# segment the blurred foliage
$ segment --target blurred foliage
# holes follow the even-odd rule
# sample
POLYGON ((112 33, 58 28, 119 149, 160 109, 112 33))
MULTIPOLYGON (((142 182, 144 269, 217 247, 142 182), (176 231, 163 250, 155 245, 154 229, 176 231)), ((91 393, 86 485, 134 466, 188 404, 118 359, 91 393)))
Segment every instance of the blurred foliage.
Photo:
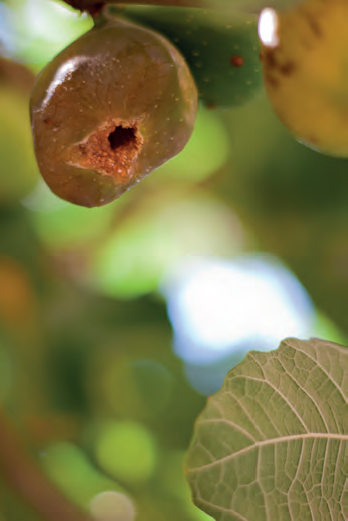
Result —
MULTIPOLYGON (((163 280, 183 261, 204 256, 231 259, 244 253, 268 252, 281 258, 297 275, 319 310, 313 334, 324 334, 328 340, 343 341, 348 333, 347 315, 348 303, 348 191, 347 162, 320 155, 293 140, 277 121, 262 93, 246 106, 224 111, 210 111, 201 107, 194 136, 183 153, 155 172, 139 186, 109 206, 88 210, 65 203, 50 193, 39 177, 31 148, 27 105, 32 75, 55 53, 91 26, 91 20, 48 0, 15 0, 0 3, 0 12, 7 21, 6 30, 0 19, 0 40, 5 58, 0 64, 0 401, 22 436, 26 446, 45 473, 74 503, 87 512, 92 498, 108 489, 127 495, 135 505, 136 521, 207 521, 211 519, 192 505, 182 469, 195 418, 204 406, 205 397, 189 385, 184 366, 172 349, 172 331, 162 290, 163 280)), ((5 476, 0 488, 1 513, 6 521, 40 520, 7 486, 5 476)), ((220 369, 227 373, 230 364, 226 360, 220 369)))
POLYGON ((347 160, 322 155, 304 146, 293 139, 275 116, 265 96, 260 96, 246 107, 235 110, 233 120, 227 113, 222 116, 229 128, 233 150, 233 164, 226 166, 226 174, 221 176, 213 188, 225 201, 235 209, 246 224, 253 229, 260 249, 272 252, 284 259, 308 290, 315 303, 333 319, 347 335, 348 329, 346 314, 348 303, 348 278, 347 274, 348 252, 348 193, 347 160))

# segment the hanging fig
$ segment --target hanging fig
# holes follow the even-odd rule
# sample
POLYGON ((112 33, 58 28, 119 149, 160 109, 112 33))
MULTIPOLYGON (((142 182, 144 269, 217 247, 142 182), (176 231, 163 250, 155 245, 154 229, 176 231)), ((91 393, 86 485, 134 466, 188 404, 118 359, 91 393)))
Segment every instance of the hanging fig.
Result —
POLYGON ((197 109, 197 90, 189 69, 184 59, 172 44, 159 34, 133 23, 116 18, 93 29, 68 46, 46 66, 39 76, 33 90, 31 100, 31 112, 35 151, 40 170, 46 182, 56 195, 75 204, 90 207, 103 205, 114 200, 148 174, 182 150, 192 133, 197 109))

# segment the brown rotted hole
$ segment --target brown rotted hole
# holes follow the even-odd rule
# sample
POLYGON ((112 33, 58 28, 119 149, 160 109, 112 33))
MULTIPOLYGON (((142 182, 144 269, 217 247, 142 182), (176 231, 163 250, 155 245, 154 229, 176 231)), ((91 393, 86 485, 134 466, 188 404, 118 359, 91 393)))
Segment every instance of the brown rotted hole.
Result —
POLYGON ((125 128, 121 126, 117 126, 114 131, 109 134, 108 138, 112 150, 115 150, 121 147, 132 147, 136 145, 136 139, 135 130, 132 128, 125 128))
POLYGON ((112 175, 119 183, 126 182, 132 173, 133 165, 137 158, 143 146, 143 139, 136 126, 132 124, 128 127, 120 125, 116 126, 112 121, 110 123, 92 133, 82 142, 76 144, 70 149, 69 163, 77 165, 84 168, 90 168, 95 169, 101 173, 107 175, 112 175))

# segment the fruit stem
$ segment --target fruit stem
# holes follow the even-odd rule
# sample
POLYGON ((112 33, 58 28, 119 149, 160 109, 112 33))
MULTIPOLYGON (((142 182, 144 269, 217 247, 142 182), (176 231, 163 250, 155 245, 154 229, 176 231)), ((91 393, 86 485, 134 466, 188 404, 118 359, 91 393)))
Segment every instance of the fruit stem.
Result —
MULTIPOLYGON (((229 7, 231 6, 231 0, 124 0, 119 4, 128 5, 143 5, 165 7, 187 7, 194 8, 215 9, 219 9, 229 7)), ((105 0, 105 3, 115 3, 114 0, 105 0)))
POLYGON ((83 11, 88 11, 93 16, 97 16, 105 4, 115 4, 124 7, 128 5, 143 5, 161 7, 181 7, 198 8, 220 10, 224 10, 231 9, 235 0, 122 0, 122 2, 115 2, 115 0, 63 0, 68 4, 76 9, 83 11))
POLYGON ((18 435, 3 409, 0 406, 0 474, 9 487, 39 514, 44 521, 92 521, 88 515, 81 512, 62 495, 48 480, 42 471, 27 453, 18 435))

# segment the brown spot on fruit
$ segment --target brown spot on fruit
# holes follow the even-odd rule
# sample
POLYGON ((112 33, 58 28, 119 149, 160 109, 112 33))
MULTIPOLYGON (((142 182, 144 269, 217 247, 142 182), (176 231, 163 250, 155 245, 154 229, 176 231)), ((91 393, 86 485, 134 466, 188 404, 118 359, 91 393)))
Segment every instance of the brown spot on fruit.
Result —
POLYGON ((279 80, 273 76, 269 74, 268 74, 266 75, 265 76, 265 82, 273 88, 278 88, 279 86, 279 80))
POLYGON ((244 64, 244 60, 242 56, 235 55, 230 58, 230 61, 231 65, 237 68, 242 67, 244 64))
POLYGON ((302 13, 307 22, 309 27, 314 35, 318 38, 320 39, 324 37, 324 36, 322 28, 318 22, 313 16, 313 15, 300 8, 300 10, 302 13))
POLYGON ((296 70, 296 66, 294 62, 290 62, 290 61, 278 67, 281 73, 285 76, 289 76, 290 75, 296 70))
POLYGON ((261 59, 263 62, 265 74, 267 75, 267 79, 269 79, 268 75, 277 76, 277 80, 279 80, 281 76, 289 76, 296 70, 296 66, 295 62, 290 60, 283 63, 281 59, 281 54, 279 51, 279 45, 277 49, 263 48, 262 55, 261 59))
POLYGON ((279 65, 278 64, 276 56, 276 52, 274 49, 268 48, 266 48, 263 57, 265 64, 269 69, 275 68, 274 69, 278 68, 279 65))

